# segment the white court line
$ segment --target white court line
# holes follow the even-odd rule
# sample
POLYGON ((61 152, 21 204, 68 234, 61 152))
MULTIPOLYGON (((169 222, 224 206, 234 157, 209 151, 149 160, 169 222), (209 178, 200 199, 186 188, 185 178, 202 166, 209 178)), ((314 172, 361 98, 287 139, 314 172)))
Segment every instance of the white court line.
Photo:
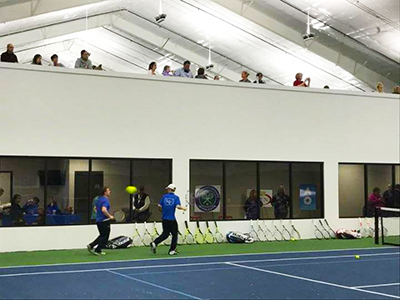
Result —
POLYGON ((332 286, 344 289, 352 290, 356 291, 384 296, 391 298, 400 299, 400 297, 393 295, 376 292, 367 290, 363 290, 355 287, 350 287, 323 281, 311 279, 303 277, 288 274, 284 273, 267 270, 248 266, 246 266, 234 263, 227 262, 226 264, 239 267, 239 268, 243 268, 257 271, 272 274, 291 278, 320 284, 332 286))
POLYGON ((379 287, 392 286, 396 285, 400 285, 400 283, 391 283, 387 284, 380 284, 372 285, 358 286, 352 287, 355 288, 366 288, 379 287))
MULTIPOLYGON (((356 251, 371 250, 390 249, 397 250, 398 248, 394 246, 389 247, 378 247, 358 248, 340 249, 318 250, 287 251, 283 252, 267 252, 253 253, 231 254, 215 255, 193 256, 174 257, 166 258, 150 258, 142 259, 120 260, 101 261, 95 262, 82 262, 66 263, 50 264, 32 265, 10 266, 6 266, 0 267, 0 269, 28 268, 45 267, 60 266, 79 265, 83 265, 115 263, 139 262, 146 261, 174 260, 185 259, 208 258, 228 257, 237 256, 237 257, 244 256, 267 255, 290 254, 312 253, 325 252, 339 252, 356 251)), ((70 249, 73 250, 84 250, 82 249, 70 249)), ((400 253, 400 251, 397 251, 393 253, 400 253)), ((56 251, 61 251, 59 250, 53 250, 56 251)))
MULTIPOLYGON (((226 261, 219 261, 217 262, 204 262, 198 263, 176 264, 150 265, 139 266, 125 267, 107 268, 103 269, 92 269, 70 270, 51 271, 37 272, 20 273, 10 274, 4 274, 0 275, 0 278, 5 277, 29 276, 36 275, 47 275, 60 274, 83 273, 105 271, 111 271, 140 269, 161 268, 185 267, 226 264, 226 261)), ((309 257, 289 258, 270 259, 258 260, 253 260, 233 261, 231 262, 240 263, 265 262, 287 261, 306 260, 330 259, 343 258, 353 258, 355 255, 337 255, 335 256, 323 256, 317 257, 313 256, 309 257)), ((387 256, 394 255, 399 255, 399 253, 385 253, 367 254, 361 255, 364 257, 387 256)))
POLYGON ((108 272, 113 274, 121 276, 128 279, 148 285, 171 292, 172 293, 174 293, 182 295, 192 299, 195 299, 200 300, 201 298, 196 297, 189 294, 184 293, 179 291, 170 289, 163 286, 162 286, 145 281, 135 278, 122 274, 108 270, 108 272))

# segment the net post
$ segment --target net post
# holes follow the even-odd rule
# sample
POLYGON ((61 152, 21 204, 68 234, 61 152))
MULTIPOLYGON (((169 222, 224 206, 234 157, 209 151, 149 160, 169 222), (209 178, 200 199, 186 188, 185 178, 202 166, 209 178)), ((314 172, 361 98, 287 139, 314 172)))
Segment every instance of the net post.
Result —
POLYGON ((379 245, 379 216, 378 209, 376 206, 375 211, 375 229, 374 227, 375 235, 375 244, 379 245))

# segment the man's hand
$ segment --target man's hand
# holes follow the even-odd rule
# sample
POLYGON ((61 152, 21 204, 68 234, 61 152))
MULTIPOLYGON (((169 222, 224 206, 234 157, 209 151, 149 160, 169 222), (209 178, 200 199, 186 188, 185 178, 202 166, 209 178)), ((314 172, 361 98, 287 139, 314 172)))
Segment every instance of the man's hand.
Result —
POLYGON ((109 216, 110 220, 115 220, 115 217, 112 215, 109 216))

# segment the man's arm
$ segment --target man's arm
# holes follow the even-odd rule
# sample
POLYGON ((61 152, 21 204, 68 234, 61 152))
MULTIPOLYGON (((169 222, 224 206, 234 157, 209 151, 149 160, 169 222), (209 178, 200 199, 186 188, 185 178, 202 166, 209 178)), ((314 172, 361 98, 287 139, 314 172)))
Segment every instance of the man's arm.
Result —
POLYGON ((139 209, 139 212, 142 212, 148 209, 150 205, 150 198, 148 195, 145 199, 145 203, 144 206, 139 209))
POLYGON ((180 210, 187 211, 187 207, 183 207, 182 205, 177 205, 176 208, 180 210))
POLYGON ((110 214, 105 206, 102 206, 102 211, 105 216, 111 220, 115 219, 113 218, 115 217, 110 214))
POLYGON ((158 209, 161 213, 162 211, 162 207, 159 203, 158 205, 158 209))

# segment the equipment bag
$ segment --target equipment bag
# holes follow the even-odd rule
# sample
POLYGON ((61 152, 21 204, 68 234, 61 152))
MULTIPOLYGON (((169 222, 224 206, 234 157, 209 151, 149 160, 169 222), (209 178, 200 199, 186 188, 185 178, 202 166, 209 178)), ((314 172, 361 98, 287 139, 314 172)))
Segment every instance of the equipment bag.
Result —
POLYGON ((130 237, 124 236, 119 236, 108 241, 106 247, 108 249, 118 249, 127 248, 131 246, 133 242, 133 241, 130 237))
POLYGON ((355 230, 353 230, 343 229, 343 228, 336 231, 336 237, 339 239, 358 239, 362 237, 360 233, 355 230))
POLYGON ((249 236, 251 235, 238 232, 231 231, 227 233, 226 238, 229 243, 253 243, 254 241, 254 239, 249 236))

